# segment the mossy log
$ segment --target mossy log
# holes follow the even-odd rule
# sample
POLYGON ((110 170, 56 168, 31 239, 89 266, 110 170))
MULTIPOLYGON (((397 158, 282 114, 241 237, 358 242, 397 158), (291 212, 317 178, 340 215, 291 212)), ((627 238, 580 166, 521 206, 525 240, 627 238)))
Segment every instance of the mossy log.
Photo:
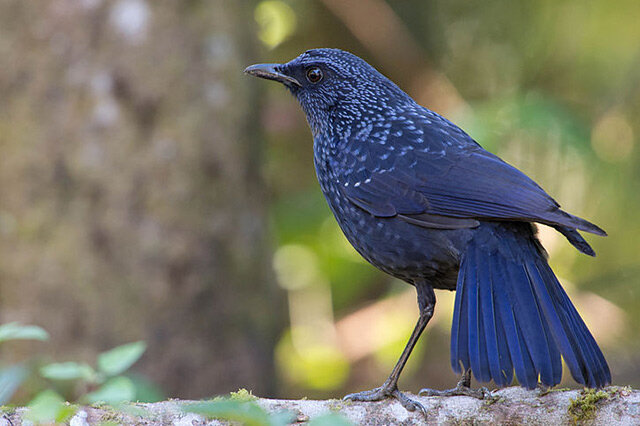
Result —
MULTIPOLYGON (((375 403, 346 402, 341 400, 281 400, 251 397, 238 401, 232 397, 225 401, 234 401, 237 407, 247 403, 264 416, 278 416, 282 423, 282 412, 289 412, 289 421, 293 424, 316 424, 397 425, 448 424, 463 425, 496 424, 559 425, 567 424, 610 425, 640 424, 640 392, 627 387, 611 387, 601 390, 536 390, 530 391, 517 387, 512 387, 493 392, 493 399, 479 400, 465 396, 453 397, 416 397, 426 408, 426 414, 408 412, 398 403, 392 400, 375 403), (322 423, 313 420, 323 418, 322 423)), ((171 400, 150 404, 127 404, 115 409, 111 407, 79 407, 66 423, 76 426, 110 423, 121 424, 166 425, 225 425, 229 422, 193 412, 193 408, 206 406, 206 402, 171 400)), ((0 420, 0 426, 34 424, 28 420, 28 408, 17 408, 5 412, 0 420)), ((226 419, 248 419, 248 411, 238 415, 227 410, 226 419)), ((258 417, 254 417, 254 424, 262 424, 258 417)))

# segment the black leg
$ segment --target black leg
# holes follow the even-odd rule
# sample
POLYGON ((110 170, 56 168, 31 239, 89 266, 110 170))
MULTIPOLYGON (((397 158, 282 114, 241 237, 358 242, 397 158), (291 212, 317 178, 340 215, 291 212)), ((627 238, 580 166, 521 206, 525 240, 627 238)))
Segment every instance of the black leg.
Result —
POLYGON ((455 388, 443 391, 430 389, 427 388, 420 390, 419 395, 424 396, 468 396, 480 399, 487 399, 491 398, 491 393, 487 388, 483 387, 477 389, 473 389, 470 387, 471 383, 471 370, 467 369, 462 375, 462 376, 455 388))
POLYGON ((400 375, 408 359, 420 336, 433 314, 436 300, 434 290, 430 285, 423 282, 415 283, 420 311, 420 316, 410 337, 400 357, 387 380, 380 387, 370 390, 347 395, 344 399, 359 401, 377 401, 391 397, 397 399, 407 410, 412 411, 419 410, 426 414, 424 407, 418 402, 413 400, 398 390, 397 383, 400 375))

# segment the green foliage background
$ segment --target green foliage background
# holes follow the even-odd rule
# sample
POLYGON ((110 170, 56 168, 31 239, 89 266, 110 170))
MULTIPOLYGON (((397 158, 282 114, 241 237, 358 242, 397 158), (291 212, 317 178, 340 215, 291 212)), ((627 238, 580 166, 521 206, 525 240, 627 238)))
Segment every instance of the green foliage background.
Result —
MULTIPOLYGON (((437 1, 362 1, 357 12, 337 2, 278 2, 295 12, 297 26, 264 55, 267 62, 287 61, 305 49, 318 46, 341 47, 364 57, 421 102, 458 123, 480 143, 530 175, 570 211, 600 224, 609 234, 608 238, 588 237, 598 254, 595 260, 579 254, 569 244, 544 229, 541 236, 551 254, 551 261, 602 345, 611 364, 615 382, 636 385, 640 380, 637 357, 640 268, 638 210, 640 206, 640 49, 640 28, 633 22, 640 17, 640 4, 629 0, 614 4, 604 1, 489 2, 437 1), (361 25, 380 23, 378 13, 388 25, 367 32, 361 25), (397 40, 408 40, 413 43, 392 44, 397 40), (366 13, 377 14, 371 22, 366 13)), ((278 245, 299 244, 312 253, 321 277, 315 281, 329 285, 336 319, 353 312, 360 305, 401 292, 403 287, 374 271, 342 244, 343 240, 319 192, 311 163, 311 138, 293 100, 281 88, 271 84, 264 122, 269 130, 266 175, 273 192, 272 222, 278 245)), ((446 369, 448 322, 427 330, 421 351, 412 358, 413 377, 402 380, 409 387, 451 385, 455 379, 446 369)), ((351 367, 351 381, 356 375, 357 387, 371 386, 382 379, 395 358, 381 356, 383 350, 398 354, 411 320, 409 316, 397 329, 402 337, 387 342, 393 349, 378 349, 371 358, 351 367)), ((315 387, 310 374, 309 381, 290 380, 296 387, 315 387)), ((441 298, 436 310, 451 309, 441 298)))

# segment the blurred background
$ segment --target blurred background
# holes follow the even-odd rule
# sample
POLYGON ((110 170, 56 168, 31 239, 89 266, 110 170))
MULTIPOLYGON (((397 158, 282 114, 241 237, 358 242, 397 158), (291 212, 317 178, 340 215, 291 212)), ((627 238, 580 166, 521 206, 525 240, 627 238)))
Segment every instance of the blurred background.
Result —
MULTIPOLYGON (((363 57, 424 105, 455 121, 485 147, 532 176, 567 210, 597 223, 609 232, 609 238, 587 237, 599 255, 594 259, 581 255, 558 234, 542 226, 540 235, 551 256, 552 265, 609 359, 615 384, 640 386, 640 92, 640 1, 579 0, 530 2, 441 0, 317 0, 213 1, 89 0, 34 2, 0 1, 0 323, 18 322, 42 326, 51 335, 47 342, 17 341, 0 344, 0 367, 21 366, 23 373, 9 400, 22 404, 40 390, 52 387, 71 400, 84 390, 79 384, 53 382, 36 373, 38 366, 51 361, 93 362, 99 352, 132 341, 146 341, 147 350, 128 375, 136 385, 136 399, 201 398, 246 388, 261 396, 326 398, 379 385, 389 374, 418 316, 414 290, 367 265, 344 240, 319 190, 312 164, 312 138, 297 103, 280 85, 243 76, 243 67, 256 62, 286 62, 310 47, 340 47, 363 57)), ((448 361, 453 294, 439 291, 436 315, 413 354, 399 386, 415 392, 422 387, 447 388, 457 383, 448 361)), ((575 386, 565 369, 565 384, 575 386)))

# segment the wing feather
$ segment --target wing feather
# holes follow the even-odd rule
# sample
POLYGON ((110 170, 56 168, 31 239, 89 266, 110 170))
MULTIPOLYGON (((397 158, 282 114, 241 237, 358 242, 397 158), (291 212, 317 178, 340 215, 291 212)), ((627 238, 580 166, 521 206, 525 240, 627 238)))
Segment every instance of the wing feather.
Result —
MULTIPOLYGON (((403 134, 397 137, 390 136, 384 145, 370 143, 368 161, 354 174, 351 167, 338 168, 338 174, 345 185, 341 186, 345 196, 359 207, 378 217, 392 217, 398 215, 412 223, 420 225, 419 215, 431 215, 453 219, 472 219, 475 221, 441 223, 440 227, 460 228, 477 226, 476 220, 505 220, 537 222, 605 235, 604 231, 591 223, 562 211, 558 203, 536 183, 522 172, 482 148, 463 132, 468 140, 460 142, 460 134, 456 134, 455 144, 428 126, 423 126, 421 134, 403 134), (382 165, 379 159, 393 158, 382 165), (393 146, 394 156, 386 155, 393 146)), ((430 220, 423 220, 421 226, 430 226, 430 220)), ((349 159, 348 164, 354 164, 354 159, 349 159)))

